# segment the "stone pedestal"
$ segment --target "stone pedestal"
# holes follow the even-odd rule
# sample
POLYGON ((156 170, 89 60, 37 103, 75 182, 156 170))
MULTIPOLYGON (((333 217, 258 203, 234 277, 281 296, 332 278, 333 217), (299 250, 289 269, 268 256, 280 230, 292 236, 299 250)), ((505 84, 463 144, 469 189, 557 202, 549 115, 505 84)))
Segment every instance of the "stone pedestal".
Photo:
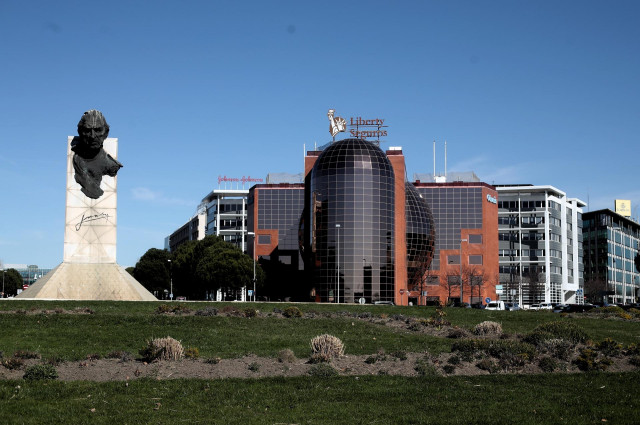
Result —
MULTIPOLYGON (((116 263, 117 188, 117 177, 103 176, 100 187, 105 193, 97 199, 88 198, 81 190, 81 186, 74 179, 73 157, 74 153, 71 149, 72 136, 68 140, 67 161, 66 214, 65 225, 64 250, 63 261, 71 263, 116 263)), ((117 160, 117 138, 107 138, 104 143, 104 150, 117 160)))
MULTIPOLYGON (((91 199, 82 192, 82 187, 75 181, 73 162, 74 153, 71 149, 72 136, 68 140, 65 230, 63 263, 16 297, 18 298, 60 299, 77 300, 156 300, 156 298, 120 266, 116 262, 117 189, 117 177, 103 176, 100 187, 105 193, 97 199, 91 199)), ((103 145, 104 150, 117 160, 117 138, 107 138, 103 145)))

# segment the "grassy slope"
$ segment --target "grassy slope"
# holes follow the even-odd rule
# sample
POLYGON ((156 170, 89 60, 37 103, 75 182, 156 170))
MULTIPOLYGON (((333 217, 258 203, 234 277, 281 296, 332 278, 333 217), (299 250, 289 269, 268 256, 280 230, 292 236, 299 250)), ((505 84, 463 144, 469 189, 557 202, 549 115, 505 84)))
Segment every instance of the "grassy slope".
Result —
MULTIPOLYGON (((395 331, 388 327, 350 318, 285 319, 277 317, 257 318, 185 316, 157 315, 155 311, 160 303, 92 302, 34 302, 13 300, 0 303, 0 310, 19 310, 63 308, 69 310, 79 307, 89 307, 96 313, 91 315, 71 314, 28 314, 10 313, 0 314, 0 349, 9 355, 18 349, 36 351, 46 358, 54 355, 69 360, 81 359, 92 353, 104 355, 115 350, 125 350, 136 354, 148 338, 170 336, 180 340, 187 347, 197 347, 203 357, 236 357, 251 353, 263 356, 274 356, 284 348, 291 348, 299 358, 309 355, 309 340, 319 334, 330 333, 344 340, 347 354, 371 354, 382 348, 388 352, 399 350, 437 353, 450 350, 451 340, 416 333, 395 331)), ((583 318, 563 318, 549 312, 490 312, 481 310, 448 308, 446 317, 454 325, 469 328, 484 320, 494 320, 502 323, 505 332, 525 334, 542 322, 554 320, 574 320, 597 341, 609 336, 625 344, 640 341, 640 327, 637 322, 583 318)), ((335 312, 346 311, 393 315, 397 314, 428 317, 434 312, 433 308, 373 306, 345 306, 301 304, 300 308, 305 312, 335 312)), ((238 309, 253 306, 264 312, 272 312, 274 307, 285 308, 282 304, 234 304, 238 309)), ((181 303, 195 310, 210 306, 221 308, 227 304, 213 303, 181 303)))

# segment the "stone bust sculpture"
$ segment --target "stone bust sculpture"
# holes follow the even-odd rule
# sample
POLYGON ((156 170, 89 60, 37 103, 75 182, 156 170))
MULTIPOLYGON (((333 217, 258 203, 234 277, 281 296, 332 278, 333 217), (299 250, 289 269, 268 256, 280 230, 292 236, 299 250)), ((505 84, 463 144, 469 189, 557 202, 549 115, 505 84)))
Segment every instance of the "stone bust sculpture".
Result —
POLYGON ((97 199, 105 193, 100 187, 103 175, 116 176, 117 172, 123 165, 104 151, 103 144, 109 133, 109 127, 102 113, 96 110, 90 110, 84 113, 77 127, 79 135, 72 140, 71 148, 74 153, 73 161, 75 181, 82 186, 81 190, 88 198, 97 199))

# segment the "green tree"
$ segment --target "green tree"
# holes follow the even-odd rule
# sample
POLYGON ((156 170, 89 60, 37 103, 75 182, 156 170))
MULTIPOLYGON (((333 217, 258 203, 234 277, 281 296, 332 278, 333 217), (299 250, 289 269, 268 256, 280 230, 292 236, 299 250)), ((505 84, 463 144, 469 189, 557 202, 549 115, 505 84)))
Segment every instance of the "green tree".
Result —
POLYGON ((148 290, 153 293, 161 294, 165 289, 169 291, 170 283, 171 262, 167 261, 171 259, 171 255, 168 251, 154 248, 151 248, 144 254, 136 264, 132 275, 148 290))
MULTIPOLYGON (((199 241, 189 241, 179 246, 173 254, 173 275, 174 289, 181 294, 187 295, 190 299, 203 299, 207 294, 222 288, 239 289, 245 286, 252 288, 253 270, 253 260, 234 245, 217 236, 210 235, 199 241)), ((264 274, 260 266, 256 265, 257 284, 261 285, 264 279, 264 274)))
POLYGON ((18 271, 13 268, 9 268, 11 269, 6 269, 3 273, 3 277, 5 296, 13 296, 17 295, 17 290, 22 289, 23 285, 23 281, 22 277, 18 271))
POLYGON ((204 295, 204 289, 201 289, 197 278, 196 271, 200 249, 196 249, 199 245, 201 241, 188 241, 177 248, 172 257, 173 263, 172 275, 173 279, 174 291, 191 299, 201 299, 204 295))
POLYGON ((215 291, 221 288, 236 289, 252 286, 253 268, 253 260, 241 251, 241 250, 230 244, 226 244, 207 247, 203 252, 203 254, 198 263, 196 271, 202 287, 210 291, 215 291))

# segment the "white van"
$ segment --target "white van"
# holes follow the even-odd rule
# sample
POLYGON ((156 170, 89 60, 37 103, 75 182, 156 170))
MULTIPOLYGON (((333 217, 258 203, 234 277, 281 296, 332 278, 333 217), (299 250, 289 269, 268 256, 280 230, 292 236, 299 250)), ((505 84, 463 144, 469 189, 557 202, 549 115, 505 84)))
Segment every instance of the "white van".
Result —
POLYGON ((505 306, 504 301, 492 301, 488 303, 486 307, 486 310, 505 310, 505 306))

